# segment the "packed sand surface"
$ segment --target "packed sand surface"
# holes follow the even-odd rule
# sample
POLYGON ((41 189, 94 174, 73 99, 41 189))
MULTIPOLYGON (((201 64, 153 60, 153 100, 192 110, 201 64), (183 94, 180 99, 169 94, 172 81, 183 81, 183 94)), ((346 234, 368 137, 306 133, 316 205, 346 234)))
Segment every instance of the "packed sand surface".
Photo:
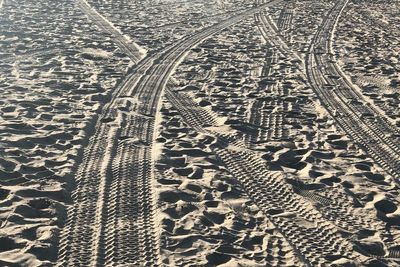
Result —
POLYGON ((0 208, 0 266, 330 266, 400 266, 400 32, 397 26, 400 22, 398 1, 314 0, 181 0, 64 0, 56 1, 0 0, 0 208))

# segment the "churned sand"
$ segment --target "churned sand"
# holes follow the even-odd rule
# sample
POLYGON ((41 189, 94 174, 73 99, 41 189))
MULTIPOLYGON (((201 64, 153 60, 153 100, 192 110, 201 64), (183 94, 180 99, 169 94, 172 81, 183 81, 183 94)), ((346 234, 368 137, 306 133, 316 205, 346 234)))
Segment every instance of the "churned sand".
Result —
POLYGON ((399 31, 396 27, 399 23, 398 2, 341 0, 307 1, 258 0, 250 2, 233 0, 187 1, 109 1, 75 0, 50 1, 0 0, 0 212, 0 266, 387 266, 400 265, 400 232, 399 187, 400 163, 399 31))

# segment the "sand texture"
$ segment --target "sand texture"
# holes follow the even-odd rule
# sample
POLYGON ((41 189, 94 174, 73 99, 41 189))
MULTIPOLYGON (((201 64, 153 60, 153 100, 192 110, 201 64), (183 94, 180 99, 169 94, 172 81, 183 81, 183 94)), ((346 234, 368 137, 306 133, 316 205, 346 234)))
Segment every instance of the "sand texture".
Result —
POLYGON ((399 1, 325 0, 321 1, 285 0, 166 0, 144 1, 102 0, 0 0, 0 212, 0 266, 295 266, 400 266, 400 60, 399 1))

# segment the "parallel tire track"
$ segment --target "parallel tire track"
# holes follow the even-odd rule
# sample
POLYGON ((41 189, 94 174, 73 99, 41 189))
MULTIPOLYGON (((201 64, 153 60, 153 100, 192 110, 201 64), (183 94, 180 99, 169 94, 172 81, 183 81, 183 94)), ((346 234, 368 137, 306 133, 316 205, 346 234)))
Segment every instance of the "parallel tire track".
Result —
POLYGON ((123 265, 140 266, 159 266, 159 243, 156 224, 154 217, 155 203, 152 191, 153 173, 153 161, 151 156, 155 118, 160 96, 169 76, 189 50, 201 41, 255 13, 262 7, 275 4, 283 0, 278 0, 248 10, 184 38, 179 42, 152 56, 141 60, 132 72, 113 94, 111 101, 104 108, 97 122, 94 134, 90 139, 76 176, 76 188, 72 195, 73 203, 68 209, 68 216, 60 237, 58 266, 119 266, 123 265))
MULTIPOLYGON (((363 102, 367 102, 350 81, 348 77, 342 72, 337 64, 332 62, 332 35, 339 17, 347 2, 342 0, 334 6, 325 17, 321 25, 317 31, 310 47, 310 53, 307 54, 306 65, 307 80, 332 115, 342 128, 372 156, 378 164, 394 177, 398 184, 397 178, 400 174, 400 138, 396 137, 400 132, 385 116, 372 105, 362 105, 363 102), (371 114, 371 118, 362 117, 366 114, 371 114), (332 90, 333 86, 337 88, 332 90)), ((279 51, 284 55, 298 58, 297 54, 292 52, 278 35, 275 28, 269 24, 271 24, 269 20, 262 16, 255 19, 263 23, 259 24, 264 37, 277 47, 280 47, 279 51)), ((304 68, 300 62, 296 62, 297 67, 304 72, 304 68)))
MULTIPOLYGON (((373 222, 360 214, 360 210, 355 208, 354 199, 350 199, 348 194, 344 194, 343 189, 341 191, 337 188, 323 191, 323 194, 308 190, 299 185, 295 185, 294 188, 297 194, 301 195, 316 204, 318 209, 326 219, 349 232, 356 232, 362 229, 368 229, 373 225, 385 232, 383 225, 377 225, 376 221, 373 222)), ((256 14, 256 20, 262 22, 258 24, 261 32, 264 38, 273 47, 280 47, 283 49, 277 50, 284 56, 290 58, 295 58, 299 59, 300 57, 288 47, 279 35, 278 30, 267 17, 265 13, 256 14)), ((304 71, 304 65, 301 65, 302 61, 297 61, 295 64, 299 71, 304 71)), ((254 113, 262 112, 262 109, 257 108, 254 113)), ((258 117, 256 115, 252 117, 258 117)))
POLYGON ((371 105, 361 105, 366 102, 363 96, 359 93, 335 63, 332 63, 330 56, 332 53, 332 35, 339 18, 348 1, 343 0, 336 3, 324 20, 321 26, 318 30, 309 49, 306 60, 306 65, 307 77, 311 86, 327 109, 342 128, 385 170, 392 176, 397 184, 399 184, 400 168, 400 146, 399 139, 394 137, 400 133, 397 128, 392 125, 384 115, 371 105))
MULTIPOLYGON (((360 100, 365 100, 363 95, 358 91, 347 76, 343 72, 332 57, 332 39, 327 33, 323 33, 322 30, 329 19, 336 23, 340 16, 334 17, 333 12, 342 11, 344 7, 343 2, 337 4, 326 16, 322 24, 318 29, 316 36, 327 38, 326 52, 319 50, 317 54, 320 59, 324 55, 329 58, 320 61, 319 67, 321 72, 313 77, 318 81, 321 90, 326 89, 325 84, 330 83, 334 84, 331 77, 340 77, 339 81, 340 85, 336 90, 340 99, 345 103, 349 104, 348 108, 354 112, 358 117, 354 116, 350 116, 343 118, 340 116, 336 116, 336 120, 341 123, 342 128, 371 155, 374 155, 375 161, 388 171, 397 172, 387 162, 393 162, 393 158, 398 157, 386 147, 388 143, 395 152, 400 153, 398 145, 393 144, 400 140, 389 137, 394 133, 398 134, 399 130, 391 124, 386 116, 379 116, 382 112, 377 110, 374 105, 360 105, 360 100), (367 140, 360 133, 366 131, 371 133, 371 129, 373 130, 376 138, 384 139, 384 144, 375 140, 367 140), (359 117, 366 113, 378 114, 372 120, 372 124, 368 118, 364 119, 359 117), (378 154, 376 151, 382 151, 378 154), (327 66, 324 70, 323 66, 327 66), (370 130, 365 125, 369 126, 370 130)), ((316 203, 318 208, 325 218, 340 227, 350 232, 356 232, 362 229, 374 229, 379 231, 381 238, 389 252, 387 258, 394 258, 397 253, 398 242, 391 232, 383 222, 368 219, 368 217, 363 215, 361 210, 355 208, 353 201, 349 199, 347 194, 338 193, 337 189, 326 190, 323 195, 327 197, 322 197, 317 193, 299 188, 296 192, 316 203)), ((268 32, 270 39, 280 43, 284 42, 278 34, 278 29, 272 25, 271 20, 267 19, 259 19, 264 23, 258 24, 265 29, 264 32, 268 32)), ((284 51, 283 55, 293 58, 293 53, 286 45, 280 45, 284 51)), ((295 62, 300 71, 305 71, 304 66, 295 62)), ((336 97, 324 96, 327 103, 336 97)), ((308 68, 314 59, 310 57, 306 63, 308 68)), ((320 45, 323 43, 316 37, 312 40, 320 45)), ((336 104, 332 104, 333 109, 333 116, 336 112, 336 104)), ((335 28, 334 25, 331 29, 331 35, 335 28)), ((368 252, 363 251, 366 256, 368 252)), ((305 80, 310 81, 305 76, 305 80)), ((311 71, 315 71, 314 67, 311 71)))
POLYGON ((107 165, 111 159, 107 155, 110 144, 113 145, 114 141, 114 130, 108 125, 99 123, 95 126, 97 130, 92 138, 90 138, 89 144, 84 153, 83 160, 79 168, 75 178, 77 182, 76 189, 72 195, 75 204, 68 209, 68 217, 61 235, 58 261, 60 266, 90 266, 96 244, 93 242, 94 230, 91 226, 98 210, 97 203, 101 197, 98 191, 102 185, 99 182, 106 180, 107 165))
POLYGON ((276 49, 283 55, 289 56, 295 60, 296 64, 298 64, 300 69, 303 70, 304 68, 304 63, 302 58, 296 53, 291 50, 286 43, 279 35, 279 30, 276 28, 274 26, 270 20, 265 14, 265 12, 260 12, 255 15, 255 19, 257 23, 260 32, 266 42, 267 42, 276 49))

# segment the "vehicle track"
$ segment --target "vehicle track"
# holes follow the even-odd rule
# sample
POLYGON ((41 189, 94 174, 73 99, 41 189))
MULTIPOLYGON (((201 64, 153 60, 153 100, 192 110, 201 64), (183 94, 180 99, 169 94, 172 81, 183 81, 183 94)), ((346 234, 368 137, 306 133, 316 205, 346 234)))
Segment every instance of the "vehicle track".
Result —
MULTIPOLYGON (((352 200, 345 194, 337 194, 337 189, 329 190, 325 190, 323 195, 328 197, 328 199, 336 199, 335 203, 330 202, 328 203, 321 198, 319 193, 312 191, 296 188, 297 193, 309 199, 317 204, 317 207, 327 220, 329 220, 340 227, 351 232, 355 232, 361 229, 374 229, 379 231, 382 239, 388 251, 387 258, 396 258, 392 255, 398 255, 397 250, 398 242, 384 224, 377 221, 365 220, 368 218, 362 215, 362 211, 356 208, 352 200)), ((352 105, 352 109, 359 117, 364 113, 369 113, 374 112, 378 114, 382 112, 374 110, 374 105, 364 105, 359 101, 364 99, 360 92, 354 87, 332 58, 328 62, 332 65, 322 69, 325 76, 316 76, 321 85, 326 82, 325 78, 337 77, 341 77, 345 89, 341 91, 342 100, 347 103, 351 101, 352 105)), ((398 133, 398 131, 393 125, 388 122, 387 118, 379 116, 372 119, 375 123, 368 125, 376 131, 393 132, 398 133), (376 122, 381 127, 377 129, 376 122)), ((348 124, 343 122, 344 127, 348 128, 347 133, 351 133, 353 138, 365 147, 367 143, 377 150, 385 151, 390 155, 391 152, 384 146, 377 147, 377 143, 373 141, 367 142, 360 137, 354 130, 349 128, 348 124)), ((277 32, 278 30, 269 19, 264 19, 265 24, 259 24, 270 30, 270 38, 284 43, 277 32)), ((385 162, 394 160, 386 156, 385 152, 376 156, 375 160, 388 169, 392 168, 385 162)), ((288 50, 287 46, 281 45, 285 52, 284 56, 291 57, 296 53, 288 50)), ((398 143, 400 140, 395 138, 390 139, 386 136, 382 136, 389 144, 398 143)), ((353 128, 360 124, 359 120, 350 117, 353 128)), ((301 71, 305 71, 298 61, 294 62, 301 71)), ((366 148, 367 152, 374 153, 370 148, 366 148)), ((368 124, 370 119, 366 117, 365 121, 368 124)), ((329 58, 333 53, 328 53, 326 54, 329 58)), ((331 17, 329 13, 326 17, 331 17)), ((331 43, 328 48, 332 48, 331 43)), ((398 152, 396 147, 393 149, 398 152)))
POLYGON ((168 100, 178 111, 186 123, 195 130, 213 136, 218 140, 216 145, 213 149, 215 153, 226 166, 231 173, 243 187, 248 195, 279 230, 305 264, 312 266, 325 266, 335 258, 342 256, 356 260, 360 255, 353 250, 351 243, 341 236, 337 226, 326 220, 322 214, 310 204, 308 200, 295 192, 293 186, 286 182, 281 172, 267 170, 263 161, 258 154, 251 150, 247 149, 245 144, 239 138, 222 134, 207 127, 212 126, 217 126, 215 115, 200 107, 188 95, 166 89, 166 96, 168 100))
MULTIPOLYGON (((303 66, 302 61, 294 61, 301 71, 306 70, 307 79, 311 86, 318 95, 328 110, 349 135, 365 149, 395 180, 398 185, 400 172, 400 131, 391 123, 390 119, 386 116, 372 104, 360 105, 360 103, 369 103, 362 94, 351 82, 335 62, 332 51, 332 35, 341 12, 344 8, 348 1, 340 1, 331 9, 322 22, 322 26, 318 28, 306 58, 306 67, 303 66), (370 115, 372 119, 366 119, 362 117, 366 114, 370 115), (332 88, 332 84, 337 89, 331 90, 325 88, 332 88), (335 117, 339 110, 340 115, 335 117), (371 143, 365 139, 373 140, 371 143), (325 28, 325 32, 321 31, 325 28)), ((278 31, 265 16, 260 16, 256 20, 262 22, 258 24, 263 37, 272 40, 270 44, 275 44, 276 47, 280 47, 279 52, 287 56, 299 58, 297 54, 291 51, 277 33, 278 31)))
MULTIPOLYGON (((258 89, 257 93, 272 95, 279 99, 290 94, 289 90, 283 87, 280 78, 274 76, 271 72, 273 65, 279 63, 280 58, 289 56, 292 60, 298 64, 302 63, 301 58, 290 50, 286 44, 277 33, 278 29, 268 18, 263 11, 254 15, 256 24, 263 38, 267 44, 267 56, 260 76, 265 79, 266 84, 258 89)), ((270 101, 256 99, 252 104, 249 113, 248 120, 250 124, 257 128, 245 136, 246 143, 251 147, 255 144, 271 141, 282 140, 287 139, 289 134, 288 130, 284 125, 285 120, 283 111, 288 111, 288 104, 281 101, 270 100, 270 101), (276 108, 281 109, 281 111, 272 111, 276 108)))
POLYGON ((253 144, 258 144, 270 141, 284 140, 288 138, 289 134, 288 130, 285 126, 284 112, 288 111, 289 107, 289 103, 281 101, 280 99, 273 99, 269 100, 255 100, 252 104, 250 111, 249 122, 255 129, 247 134, 245 136, 246 143, 250 146, 253 144), (277 108, 281 109, 281 111, 273 111, 277 108))
POLYGON ((338 20, 342 12, 348 1, 343 0, 336 3, 329 13, 324 19, 321 26, 317 31, 310 46, 306 59, 306 69, 309 82, 311 86, 327 109, 333 116, 340 126, 386 171, 393 177, 395 182, 399 185, 400 167, 400 146, 399 141, 395 136, 399 134, 398 129, 380 112, 371 104, 361 105, 364 103, 368 103, 344 74, 335 63, 332 63, 332 36, 338 20), (373 119, 365 119, 369 117, 373 119))
POLYGON ((278 19, 277 27, 283 31, 286 31, 290 29, 291 29, 293 17, 293 10, 290 8, 285 7, 284 10, 283 8, 278 19))
POLYGON ((287 2, 284 8, 282 9, 277 22, 277 26, 281 31, 282 32, 284 37, 290 45, 291 42, 292 44, 292 37, 291 32, 293 29, 293 25, 294 7, 294 3, 287 2))
POLYGON ((282 38, 280 34, 280 30, 276 27, 267 15, 266 15, 264 11, 255 14, 255 19, 259 30, 265 41, 273 47, 278 50, 279 53, 283 56, 288 56, 293 59, 294 62, 299 65, 300 70, 304 70, 304 63, 302 58, 296 53, 291 50, 286 43, 282 38))
MULTIPOLYGON (((364 260, 369 257, 378 259, 396 259, 398 255, 397 241, 387 228, 385 223, 370 218, 364 209, 360 209, 364 206, 345 188, 338 186, 338 187, 316 190, 301 182, 283 178, 282 173, 274 171, 268 171, 257 153, 248 149, 246 144, 242 142, 240 136, 227 135, 221 134, 209 127, 218 125, 218 116, 208 109, 202 108, 192 100, 191 96, 180 92, 173 92, 167 88, 166 93, 167 99, 178 111, 186 123, 198 132, 218 138, 218 146, 213 150, 220 158, 227 168, 243 187, 247 193, 263 211, 266 216, 277 216, 282 213, 287 220, 294 219, 296 223, 307 222, 302 219, 312 216, 300 212, 305 210, 291 210, 294 202, 299 202, 314 214, 319 214, 317 224, 325 225, 311 231, 306 225, 308 235, 318 240, 319 237, 315 236, 316 232, 323 231, 330 231, 336 233, 337 242, 347 247, 350 243, 348 239, 342 238, 340 233, 344 232, 352 240, 351 236, 363 230, 379 232, 387 252, 384 256, 371 254, 356 243, 351 242, 356 251, 350 251, 350 258, 354 257, 359 258, 361 252, 364 260), (281 203, 278 196, 274 196, 274 192, 280 196, 294 195, 292 200, 287 197, 281 203), (262 196, 270 201, 256 200, 262 196), (269 184, 262 180, 265 179, 273 184, 269 184), (279 183, 269 181, 276 179, 279 183), (327 225, 329 230, 323 228, 327 225), (280 189, 283 185, 285 190, 280 189)), ((318 246, 301 234, 299 229, 291 229, 292 225, 280 225, 281 221, 271 220, 295 250, 297 257, 301 258, 306 263, 311 265, 324 266, 331 260, 337 258, 340 254, 326 255, 322 253, 322 259, 312 254, 308 254, 307 244, 314 248, 318 246), (300 239, 306 238, 308 242, 302 243, 292 236, 293 231, 297 231, 295 235, 300 239), (307 261, 308 257, 312 260, 307 261)), ((320 253, 321 249, 317 249, 315 253, 320 253)), ((339 248, 336 243, 335 249, 339 248)), ((326 247, 321 250, 326 251, 326 247)), ((314 217, 311 221, 315 221, 314 217)))
MULTIPOLYGON (((189 22, 191 22, 191 19, 186 19, 184 20, 178 21, 176 22, 168 23, 157 26, 147 27, 147 29, 163 29, 172 27, 177 26, 181 26, 186 24, 189 22)), ((195 18, 200 21, 212 18, 224 17, 228 14, 234 14, 244 10, 243 9, 240 9, 236 10, 226 11, 224 12, 211 15, 207 15, 199 17, 195 18)))
MULTIPOLYGON (((330 221, 337 226, 350 232, 356 232, 362 229, 370 229, 371 227, 382 230, 382 235, 388 235, 384 240, 386 245, 388 245, 392 242, 387 242, 391 237, 384 229, 385 225, 377 225, 377 222, 369 220, 363 217, 359 210, 357 204, 354 204, 355 200, 350 198, 348 194, 342 191, 337 188, 333 190, 327 190, 322 194, 300 188, 294 187, 295 192, 317 205, 317 209, 326 220, 330 221)), ((197 120, 199 116, 188 110, 198 110, 194 105, 189 103, 188 97, 178 97, 185 105, 179 105, 179 99, 177 102, 175 93, 167 93, 167 96, 171 102, 175 107, 180 106, 181 110, 180 111, 181 115, 185 117, 189 125, 198 130, 207 133, 207 131, 202 130, 201 125, 206 121, 212 121, 211 118, 197 120)), ((396 249, 389 249, 388 258, 396 258, 398 253, 396 249)), ((245 161, 233 162, 230 167, 245 166, 245 161)), ((249 171, 246 176, 250 177, 257 170, 249 167, 245 168, 249 171)), ((290 51, 284 51, 286 56, 294 53, 290 51)), ((364 255, 374 256, 364 251, 364 255)), ((263 204, 256 202, 260 207, 263 204)), ((392 129, 388 125, 386 129, 392 129)), ((225 164, 229 166, 229 164, 225 160, 225 164)), ((252 162, 252 160, 248 160, 248 162, 252 162)), ((360 112, 363 110, 361 107, 360 112)), ((298 64, 301 70, 303 70, 298 64)), ((362 251, 359 247, 358 249, 362 251)))
POLYGON ((105 17, 100 14, 93 8, 90 5, 86 0, 77 0, 77 4, 80 9, 103 31, 113 36, 114 38, 113 40, 120 49, 135 63, 137 63, 143 57, 143 53, 140 51, 146 51, 135 43, 131 41, 125 36, 109 21, 105 17))
POLYGON ((153 174, 153 161, 151 156, 155 119, 160 96, 167 81, 172 72, 191 48, 212 35, 256 13, 260 8, 278 3, 283 0, 276 0, 262 6, 253 8, 185 37, 177 43, 168 47, 160 53, 143 58, 115 91, 110 102, 105 106, 96 123, 95 131, 89 141, 76 175, 76 187, 72 195, 73 203, 68 209, 66 222, 60 236, 58 266, 155 266, 159 265, 159 243, 156 223, 154 219, 155 199, 152 192, 153 174))
POLYGON ((268 50, 266 54, 266 56, 264 64, 262 69, 261 74, 262 77, 266 77, 270 76, 272 68, 271 67, 272 64, 271 64, 274 59, 275 54, 273 53, 272 49, 267 48, 268 50))
MULTIPOLYGON (((332 192, 325 190, 324 195, 331 199, 336 199, 335 204, 331 201, 327 202, 323 200, 317 192, 296 188, 297 193, 305 197, 318 204, 318 209, 323 213, 326 218, 342 228, 353 232, 363 228, 367 228, 373 224, 372 222, 363 220, 360 216, 354 216, 359 212, 353 208, 352 202, 347 194, 337 194, 337 189, 333 189, 332 192)), ((259 24, 259 27, 265 27, 264 31, 269 33, 266 37, 264 34, 264 38, 269 38, 276 41, 277 39, 280 43, 284 43, 285 41, 281 39, 278 33, 279 29, 273 25, 273 23, 267 18, 265 13, 261 14, 264 18, 260 17, 257 19, 263 22, 259 24)), ((299 58, 297 54, 289 49, 287 45, 277 44, 284 49, 279 51, 286 57, 293 58, 294 55, 299 58)), ((298 60, 294 62, 300 71, 304 71, 303 67, 298 60)), ((273 47, 275 43, 270 42, 271 47, 273 47)), ((381 226, 375 226, 381 229, 384 228, 381 226)), ((259 110, 263 109, 256 109, 259 110)))

